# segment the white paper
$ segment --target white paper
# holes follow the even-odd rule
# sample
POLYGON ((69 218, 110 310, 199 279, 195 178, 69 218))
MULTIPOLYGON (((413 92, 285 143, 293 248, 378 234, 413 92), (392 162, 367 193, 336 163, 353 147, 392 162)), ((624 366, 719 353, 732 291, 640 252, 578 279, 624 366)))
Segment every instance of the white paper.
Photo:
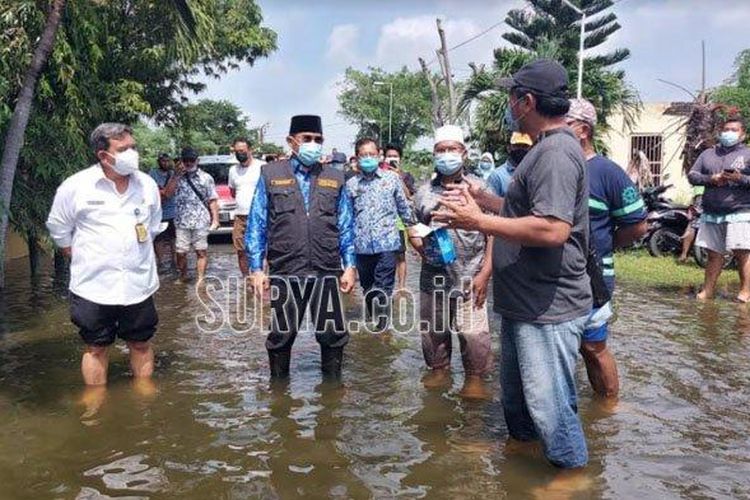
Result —
POLYGON ((433 232, 433 228, 419 222, 418 224, 410 228, 411 235, 421 238, 424 238, 433 232))

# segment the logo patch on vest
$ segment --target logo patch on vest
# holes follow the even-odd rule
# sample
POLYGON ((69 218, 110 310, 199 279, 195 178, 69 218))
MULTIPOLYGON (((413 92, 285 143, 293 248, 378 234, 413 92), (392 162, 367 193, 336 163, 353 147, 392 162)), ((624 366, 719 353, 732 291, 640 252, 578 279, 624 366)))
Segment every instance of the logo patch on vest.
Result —
POLYGON ((339 185, 338 181, 337 181, 333 179, 319 179, 318 182, 318 186, 322 188, 325 188, 338 189, 339 185))
POLYGON ((294 179, 292 178, 288 178, 286 179, 272 179, 271 181, 271 185, 274 186, 289 186, 294 184, 294 179))

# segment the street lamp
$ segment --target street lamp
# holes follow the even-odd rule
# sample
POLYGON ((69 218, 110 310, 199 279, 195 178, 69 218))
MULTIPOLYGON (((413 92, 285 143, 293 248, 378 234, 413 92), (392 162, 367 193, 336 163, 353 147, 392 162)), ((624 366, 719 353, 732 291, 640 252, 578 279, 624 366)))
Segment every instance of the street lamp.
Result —
POLYGON ((381 86, 390 85, 390 92, 389 113, 389 143, 393 142, 392 141, 392 128, 393 106, 393 82, 375 81, 374 84, 376 86, 381 86))
POLYGON ((581 16, 580 36, 579 45, 579 57, 578 72, 577 95, 578 100, 582 98, 582 85, 584 61, 584 43, 585 29, 586 15, 584 11, 572 3, 568 0, 562 0, 565 4, 581 16))

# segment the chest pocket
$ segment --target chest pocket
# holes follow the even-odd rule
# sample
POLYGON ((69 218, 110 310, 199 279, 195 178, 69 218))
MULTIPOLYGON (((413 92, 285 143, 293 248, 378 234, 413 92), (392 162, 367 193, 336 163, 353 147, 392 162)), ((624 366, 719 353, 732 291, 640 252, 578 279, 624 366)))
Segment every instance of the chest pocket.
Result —
MULTIPOLYGON (((329 215, 335 215, 337 211, 337 207, 339 190, 328 188, 320 188, 319 186, 317 195, 319 207, 322 214, 329 215)), ((359 195, 357 198, 361 198, 359 195)))
POLYGON ((290 188, 279 188, 271 190, 271 205, 274 213, 279 214, 293 212, 296 207, 295 192, 290 188))

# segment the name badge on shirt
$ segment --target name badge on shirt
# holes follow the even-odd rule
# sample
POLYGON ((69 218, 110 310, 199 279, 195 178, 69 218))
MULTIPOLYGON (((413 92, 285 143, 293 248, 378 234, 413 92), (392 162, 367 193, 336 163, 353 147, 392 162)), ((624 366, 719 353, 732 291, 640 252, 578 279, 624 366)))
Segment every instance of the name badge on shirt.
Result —
POLYGON ((135 225, 135 228, 138 242, 143 243, 147 241, 148 239, 148 233, 146 228, 144 224, 140 223, 139 223, 135 225))
POLYGON ((271 185, 274 186, 290 186, 294 184, 295 180, 291 178, 286 178, 288 179, 272 179, 271 181, 271 185))
POLYGON ((335 180, 331 179, 319 179, 318 181, 318 185, 322 188, 327 188, 336 189, 339 187, 339 183, 335 180))

